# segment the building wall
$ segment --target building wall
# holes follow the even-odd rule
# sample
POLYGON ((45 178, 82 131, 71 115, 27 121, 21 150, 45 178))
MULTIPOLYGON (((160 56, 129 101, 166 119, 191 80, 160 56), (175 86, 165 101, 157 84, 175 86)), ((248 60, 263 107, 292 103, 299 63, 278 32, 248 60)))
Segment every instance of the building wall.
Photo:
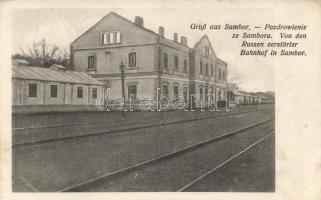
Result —
POLYGON ((216 82, 222 84, 226 85, 227 83, 227 66, 219 62, 217 62, 216 65, 216 82), (219 71, 221 71, 221 77, 220 79, 219 71), (223 77, 223 72, 225 73, 225 77, 223 77))
POLYGON ((156 63, 156 58, 157 54, 156 45, 143 45, 139 46, 129 46, 115 47, 111 48, 107 47, 104 49, 78 50, 80 51, 75 50, 73 53, 74 65, 74 71, 88 72, 87 60, 88 56, 93 55, 96 57, 96 69, 90 73, 95 74, 120 74, 119 66, 122 61, 126 68, 126 73, 154 72, 158 71, 157 70, 156 63), (129 68, 128 59, 128 54, 132 52, 136 52, 136 68, 129 68))
POLYGON ((88 85, 74 84, 72 88, 72 104, 88 104, 89 101, 88 96, 89 96, 88 93, 88 85), (83 96, 82 98, 78 98, 77 95, 77 88, 79 87, 83 88, 83 96))
POLYGON ((18 105, 26 105, 43 104, 44 100, 44 84, 42 81, 32 80, 13 79, 14 84, 13 93, 13 99, 14 103, 18 103, 18 105), (29 97, 28 93, 29 89, 29 84, 36 84, 37 86, 37 96, 35 97, 29 97), (15 102, 16 100, 14 99, 18 99, 19 102, 15 102))
POLYGON ((65 83, 65 85, 64 89, 65 95, 64 104, 72 104, 72 90, 73 84, 67 83, 65 83))
POLYGON ((70 45, 73 50, 82 49, 92 49, 101 48, 105 49, 111 47, 123 46, 143 44, 156 44, 156 35, 151 32, 141 28, 137 25, 118 15, 114 13, 110 13, 110 14, 106 16, 101 20, 94 26, 87 31, 77 39, 70 45), (115 31, 121 32, 121 44, 105 45, 101 44, 101 34, 105 32, 112 32, 115 31))
POLYGON ((215 56, 215 55, 213 51, 211 51, 210 45, 209 41, 205 38, 204 38, 199 41, 199 43, 195 46, 194 51, 194 59, 195 57, 194 64, 195 68, 194 77, 196 80, 208 81, 211 82, 215 82, 215 73, 216 75, 215 68, 216 63, 215 56), (207 57, 205 54, 205 47, 208 47, 209 49, 209 53, 207 57), (202 62, 203 67, 203 71, 201 74, 201 66, 200 68, 201 63, 202 62), (208 75, 206 75, 206 64, 208 67, 208 75), (213 76, 211 73, 211 64, 213 67, 213 76))
POLYGON ((197 82, 195 85, 195 97, 194 99, 196 104, 194 105, 197 107, 199 107, 202 100, 202 103, 204 106, 207 100, 208 105, 210 103, 215 104, 215 97, 218 95, 215 95, 216 85, 213 83, 201 83, 197 82), (206 88, 208 88, 208 95, 206 95, 206 88), (202 95, 201 92, 201 88, 202 90, 202 95))
POLYGON ((136 24, 113 13, 111 13, 71 44, 72 58, 75 71, 87 71, 87 57, 90 55, 96 55, 96 71, 87 72, 100 80, 109 81, 109 86, 111 95, 121 92, 121 85, 119 65, 122 61, 128 67, 128 53, 132 52, 136 52, 136 61, 137 69, 132 69, 126 68, 126 97, 127 95, 127 83, 130 79, 134 79, 138 84, 137 93, 141 94, 142 92, 151 94, 156 99, 157 86, 161 88, 162 84, 167 82, 169 85, 169 98, 173 100, 173 84, 179 84, 179 93, 182 93, 182 85, 187 85, 189 97, 192 91, 196 97, 196 101, 200 101, 199 92, 199 85, 202 85, 204 96, 206 85, 209 89, 216 88, 226 88, 226 80, 227 76, 226 69, 226 63, 218 59, 211 47, 210 42, 207 37, 204 37, 196 44, 194 49, 190 49, 189 47, 178 42, 161 37, 146 29, 140 27, 136 24), (101 45, 101 34, 104 32, 111 32, 116 31, 121 32, 121 43, 109 45, 101 45), (158 76, 171 76, 171 79, 161 78, 160 86, 157 77, 148 81, 148 77, 153 75, 158 76), (219 80, 218 69, 225 71, 225 79, 219 80), (164 69, 164 52, 168 57, 168 68, 164 69), (178 56, 178 71, 175 70, 175 56, 178 56), (184 59, 187 63, 187 73, 184 72, 184 59), (200 64, 201 60, 203 64, 203 74, 200 73, 200 64), (205 47, 209 48, 209 54, 205 56, 205 47), (205 69, 208 64, 208 76, 205 75, 206 69, 205 69), (211 72, 211 66, 213 66, 213 76, 211 72), (161 70, 158 75, 158 65, 161 70))
POLYGON ((12 104, 15 105, 20 105, 24 104, 26 94, 25 83, 23 80, 17 79, 12 79, 12 104))
POLYGON ((226 90, 227 84, 226 86, 227 81, 226 64, 217 58, 214 52, 211 47, 210 42, 207 37, 203 37, 195 46, 192 50, 190 56, 192 60, 191 79, 194 80, 194 85, 193 87, 196 95, 195 102, 196 107, 200 107, 201 95, 200 88, 202 88, 203 94, 203 104, 204 106, 206 99, 208 103, 216 104, 215 101, 222 101, 226 100, 226 90), (221 77, 219 80, 219 68, 221 71, 221 76, 225 72, 225 78, 221 77), (208 87, 208 93, 210 96, 206 98, 205 92, 208 87), (201 72, 201 65, 203 66, 202 73, 201 72), (208 48, 208 53, 206 53, 206 48, 208 48), (207 74, 206 71, 206 66, 207 68, 207 74), (210 93, 209 88, 211 91, 210 93))
POLYGON ((42 82, 44 86, 44 90, 43 90, 45 102, 44 100, 43 104, 64 104, 65 96, 65 85, 64 83, 54 82, 46 82, 48 83, 42 82), (51 85, 57 85, 57 97, 51 97, 50 94, 50 89, 51 85))
POLYGON ((174 101, 174 86, 177 86, 178 88, 178 94, 179 96, 183 96, 183 91, 184 87, 187 87, 187 91, 188 101, 189 101, 190 94, 189 81, 188 79, 181 80, 170 78, 172 77, 166 77, 166 76, 161 78, 161 83, 160 92, 162 96, 164 94, 163 87, 161 86, 166 85, 168 86, 168 98, 170 102, 174 101))
MULTIPOLYGON (((156 93, 157 81, 156 76, 154 77, 143 77, 139 78, 133 77, 125 77, 125 96, 127 101, 128 99, 128 86, 132 85, 136 85, 137 89, 137 95, 139 96, 148 95, 154 100, 156 100, 156 93)), ((105 78, 97 79, 103 82, 107 79, 108 81, 108 87, 107 85, 108 91, 108 97, 113 100, 118 99, 123 96, 122 95, 122 86, 121 79, 122 78, 119 77, 115 78, 105 78)))
POLYGON ((69 104, 73 104, 77 105, 79 104, 94 105, 96 102, 96 100, 92 98, 91 92, 91 88, 97 88, 97 95, 99 96, 103 95, 103 87, 99 86, 80 84, 75 84, 56 82, 39 81, 35 80, 12 79, 13 88, 12 93, 12 105, 54 105, 69 104), (29 84, 37 84, 37 97, 29 97, 29 84), (50 92, 50 85, 57 85, 57 97, 51 97, 50 92), (77 98, 77 87, 83 87, 83 98, 77 98), (90 89, 88 95, 88 88, 90 89))
POLYGON ((178 76, 187 77, 189 77, 189 71, 190 66, 189 59, 189 49, 186 47, 180 44, 176 43, 172 41, 167 41, 163 39, 162 39, 160 47, 160 52, 161 50, 160 57, 160 63, 162 71, 162 73, 167 74, 178 76), (169 67, 165 68, 164 63, 164 55, 166 52, 168 59, 168 66, 169 67), (178 70, 175 69, 175 56, 177 56, 178 60, 178 70), (186 60, 187 66, 187 70, 188 71, 184 72, 184 60, 186 60))
POLYGON ((104 88, 100 86, 90 85, 89 86, 89 103, 87 104, 91 105, 95 105, 98 98, 101 98, 104 94, 104 88), (93 90, 91 89, 96 88, 97 90, 97 98, 93 98, 92 93, 93 90))

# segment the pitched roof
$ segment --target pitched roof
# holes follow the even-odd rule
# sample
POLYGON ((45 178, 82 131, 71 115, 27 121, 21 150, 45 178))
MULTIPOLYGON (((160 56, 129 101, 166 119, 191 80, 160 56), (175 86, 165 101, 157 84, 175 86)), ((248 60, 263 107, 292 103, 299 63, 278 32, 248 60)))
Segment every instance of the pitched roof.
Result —
POLYGON ((73 41, 70 43, 72 44, 74 43, 84 35, 87 34, 87 33, 98 25, 108 17, 112 15, 116 16, 117 17, 121 18, 121 19, 126 21, 129 22, 137 27, 142 29, 148 32, 153 34, 158 35, 158 34, 151 30, 138 25, 139 24, 137 24, 130 20, 114 12, 110 12, 106 15, 92 26, 86 31, 78 37, 73 41))
POLYGON ((47 68, 34 67, 14 66, 12 68, 12 78, 21 79, 37 80, 48 81, 58 82, 73 83, 81 84, 94 85, 104 85, 84 72, 64 71, 59 71, 47 68))
POLYGON ((213 53, 215 58, 220 62, 226 65, 227 65, 227 63, 219 58, 217 56, 214 50, 214 48, 213 48, 211 43, 210 40, 206 34, 202 36, 199 41, 195 43, 194 47, 195 47, 200 44, 200 43, 203 39, 207 39, 210 47, 213 53))
POLYGON ((184 45, 178 42, 174 42, 174 41, 164 37, 153 31, 149 29, 139 25, 132 21, 114 12, 110 12, 106 15, 92 26, 86 31, 78 37, 73 41, 70 43, 72 44, 74 43, 82 37, 82 36, 87 34, 87 33, 98 25, 108 17, 113 15, 114 16, 115 16, 130 23, 138 28, 139 28, 150 33, 156 35, 154 36, 159 36, 164 38, 166 40, 183 46, 187 46, 188 48, 188 45, 184 45))

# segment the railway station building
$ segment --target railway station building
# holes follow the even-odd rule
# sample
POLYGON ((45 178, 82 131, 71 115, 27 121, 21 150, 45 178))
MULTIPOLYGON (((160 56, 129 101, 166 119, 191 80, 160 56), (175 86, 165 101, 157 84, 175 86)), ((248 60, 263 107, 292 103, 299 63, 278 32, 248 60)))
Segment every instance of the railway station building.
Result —
POLYGON ((178 33, 173 33, 173 39, 167 39, 164 35, 165 31, 164 27, 159 27, 158 33, 145 28, 143 18, 136 16, 135 21, 131 21, 113 12, 111 12, 104 17, 88 30, 71 43, 70 48, 71 54, 70 58, 74 71, 85 72, 103 83, 105 88, 109 88, 109 96, 112 98, 122 95, 122 85, 121 72, 119 68, 120 63, 125 64, 125 98, 128 100, 129 96, 140 99, 145 95, 149 96, 151 101, 156 102, 162 94, 168 98, 170 102, 174 102, 184 100, 187 105, 193 102, 195 106, 199 106, 201 101, 215 103, 218 101, 223 101, 226 97, 227 73, 227 63, 217 57, 211 44, 208 37, 205 35, 192 47, 188 47, 188 38, 184 36, 178 37, 178 33))
POLYGON ((82 72, 65 71, 63 66, 57 65, 53 65, 49 68, 45 68, 29 66, 14 66, 12 68, 12 103, 14 111, 18 112, 29 109, 35 111, 43 109, 54 110, 65 110, 70 108, 67 106, 75 106, 76 111, 81 106, 85 106, 92 105, 93 108, 96 104, 96 99, 103 94, 103 84, 96 80, 86 73, 82 72))

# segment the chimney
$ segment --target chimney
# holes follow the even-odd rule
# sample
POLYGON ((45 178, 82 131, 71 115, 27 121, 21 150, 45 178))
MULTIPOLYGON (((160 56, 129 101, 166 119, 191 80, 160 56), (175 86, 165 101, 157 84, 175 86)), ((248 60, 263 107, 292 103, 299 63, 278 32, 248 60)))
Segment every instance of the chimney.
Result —
POLYGON ((139 16, 136 16, 135 19, 135 24, 136 24, 142 27, 144 26, 143 18, 139 16))
POLYGON ((174 33, 174 41, 177 42, 178 42, 178 34, 176 33, 174 33))
POLYGON ((187 37, 183 36, 181 36, 181 44, 187 46, 187 37))
POLYGON ((164 27, 160 26, 159 29, 159 35, 163 37, 164 37, 164 27))

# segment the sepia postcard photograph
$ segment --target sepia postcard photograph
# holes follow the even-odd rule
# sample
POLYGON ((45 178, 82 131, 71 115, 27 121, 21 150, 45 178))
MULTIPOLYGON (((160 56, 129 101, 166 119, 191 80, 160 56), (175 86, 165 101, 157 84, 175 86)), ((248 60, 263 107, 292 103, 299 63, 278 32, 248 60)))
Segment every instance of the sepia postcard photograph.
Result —
POLYGON ((269 199, 284 200, 307 199, 316 200, 321 198, 321 97, 321 41, 320 36, 321 4, 316 1, 297 2, 293 4, 288 1, 200 1, 89 1, 6 1, 0 2, 1 82, 1 157, 0 199, 269 199))

